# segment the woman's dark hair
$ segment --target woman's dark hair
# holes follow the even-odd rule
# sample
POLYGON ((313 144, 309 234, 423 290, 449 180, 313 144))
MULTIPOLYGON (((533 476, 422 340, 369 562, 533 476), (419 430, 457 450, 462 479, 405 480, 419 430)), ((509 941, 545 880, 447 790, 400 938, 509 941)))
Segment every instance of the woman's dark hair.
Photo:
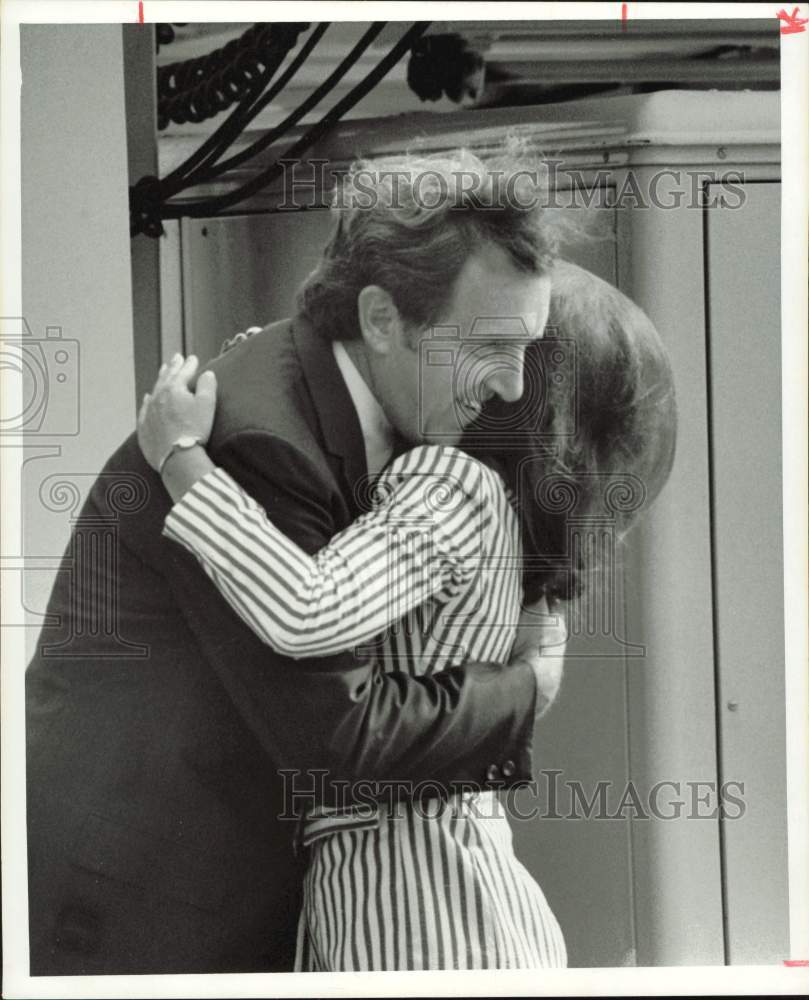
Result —
POLYGON ((672 470, 676 438, 676 403, 670 362, 657 331, 643 311, 617 289, 576 265, 558 260, 551 273, 553 285, 549 319, 544 338, 525 349, 525 393, 517 403, 489 402, 474 425, 468 429, 462 448, 498 469, 514 496, 521 521, 526 600, 531 601, 544 594, 550 600, 568 600, 580 595, 586 587, 586 562, 574 537, 584 528, 606 528, 620 539, 640 511, 658 495, 672 470))

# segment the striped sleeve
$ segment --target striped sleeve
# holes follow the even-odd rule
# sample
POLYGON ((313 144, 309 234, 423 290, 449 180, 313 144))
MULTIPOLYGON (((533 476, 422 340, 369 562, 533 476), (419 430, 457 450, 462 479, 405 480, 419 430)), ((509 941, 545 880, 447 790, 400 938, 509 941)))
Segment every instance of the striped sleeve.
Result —
POLYGON ((273 525, 262 508, 220 467, 200 479, 170 511, 162 531, 190 551, 238 615, 263 641, 282 654, 294 657, 331 655, 367 641, 433 596, 456 594, 479 570, 493 510, 488 489, 483 489, 480 465, 452 448, 419 447, 396 460, 376 484, 376 507, 337 535, 314 556, 309 556, 273 525))

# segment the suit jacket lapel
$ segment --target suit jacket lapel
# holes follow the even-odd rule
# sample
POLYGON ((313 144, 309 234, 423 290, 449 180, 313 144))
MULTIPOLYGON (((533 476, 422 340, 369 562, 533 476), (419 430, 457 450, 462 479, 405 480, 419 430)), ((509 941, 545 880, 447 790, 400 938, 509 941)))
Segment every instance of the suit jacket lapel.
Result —
POLYGON ((327 337, 319 335, 309 322, 301 317, 293 319, 293 335, 304 375, 317 414, 321 435, 321 442, 335 477, 340 484, 352 520, 368 508, 367 466, 364 442, 358 416, 333 354, 332 346, 327 337))

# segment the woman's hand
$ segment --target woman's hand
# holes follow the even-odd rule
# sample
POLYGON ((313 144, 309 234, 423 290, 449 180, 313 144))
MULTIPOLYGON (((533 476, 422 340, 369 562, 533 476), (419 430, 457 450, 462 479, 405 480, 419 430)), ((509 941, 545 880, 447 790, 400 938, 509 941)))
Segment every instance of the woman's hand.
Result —
POLYGON ((536 718, 540 718, 555 700, 561 684, 563 673, 563 663, 568 633, 561 607, 556 604, 551 611, 546 598, 542 597, 537 602, 522 609, 510 662, 527 662, 532 667, 537 683, 536 718))
POLYGON ((193 354, 186 359, 178 353, 169 363, 162 366, 152 392, 145 395, 138 416, 138 441, 146 461, 153 469, 160 471, 166 458, 172 451, 177 441, 182 438, 193 438, 204 446, 210 437, 216 406, 216 380, 213 371, 204 371, 197 381, 195 391, 189 389, 189 383, 198 369, 198 360, 193 354))

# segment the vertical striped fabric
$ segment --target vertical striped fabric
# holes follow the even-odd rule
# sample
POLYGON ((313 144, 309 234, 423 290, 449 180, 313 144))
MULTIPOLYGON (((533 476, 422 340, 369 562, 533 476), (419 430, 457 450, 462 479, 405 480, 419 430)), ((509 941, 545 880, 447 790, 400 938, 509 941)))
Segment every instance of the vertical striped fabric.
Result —
POLYGON ((296 970, 301 971, 558 968, 566 966, 566 950, 561 930, 539 886, 513 854, 510 826, 494 793, 486 792, 474 799, 455 797, 438 809, 401 807, 398 815, 385 816, 377 829, 341 831, 319 839, 312 848, 304 886, 304 902, 299 924, 296 970))
MULTIPOLYGON (((220 468, 199 481, 171 511, 163 531, 193 552, 234 609, 272 647, 289 656, 316 656, 368 644, 386 670, 427 673, 473 661, 507 662, 514 640, 522 596, 518 523, 499 476, 455 448, 420 446, 397 458, 376 482, 376 507, 342 532, 311 558, 273 527, 263 510, 220 468)), ((321 971, 427 969, 542 968, 566 965, 564 938, 539 886, 514 855, 509 824, 494 793, 452 797, 435 816, 416 805, 349 815, 312 814, 303 831, 310 855, 299 927, 296 969, 321 971)))
POLYGON ((377 636, 383 629, 434 596, 444 599, 459 593, 480 570, 484 543, 491 527, 494 473, 453 448, 419 447, 399 457, 375 484, 377 506, 336 536, 313 557, 305 553, 270 522, 263 508, 244 492, 223 469, 216 469, 198 481, 170 511, 163 532, 192 551, 236 612, 269 645, 282 654, 295 657, 324 656, 347 649, 377 636))

